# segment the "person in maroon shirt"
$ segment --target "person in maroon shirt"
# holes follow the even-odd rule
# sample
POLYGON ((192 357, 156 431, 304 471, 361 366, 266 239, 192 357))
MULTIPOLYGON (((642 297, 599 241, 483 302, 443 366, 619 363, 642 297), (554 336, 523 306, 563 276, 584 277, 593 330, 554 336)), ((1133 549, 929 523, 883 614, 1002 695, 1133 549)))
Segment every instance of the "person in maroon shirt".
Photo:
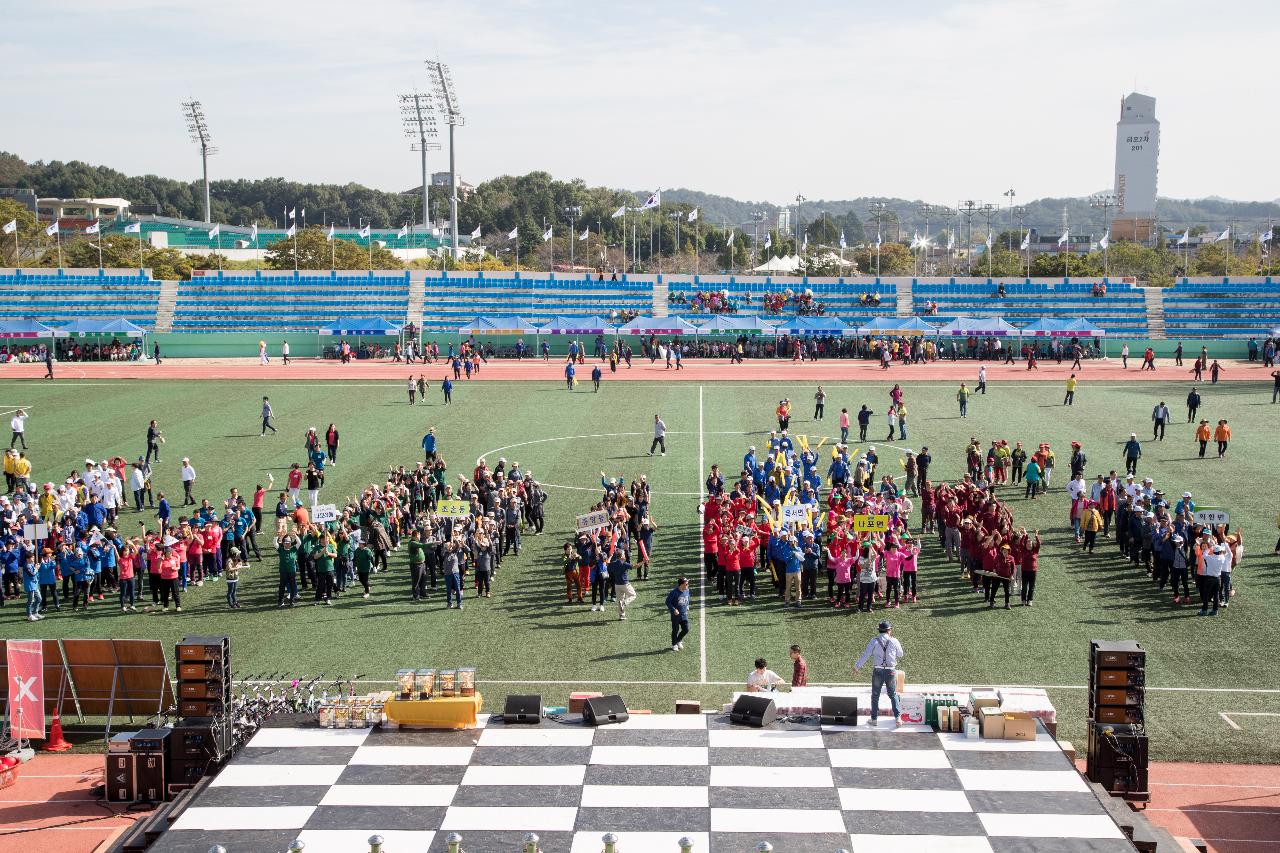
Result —
POLYGON ((1022 532, 1021 559, 1022 580, 1021 599, 1023 606, 1033 606, 1033 601, 1038 569, 1038 557, 1041 545, 1041 540, 1038 530, 1032 540, 1023 528, 1022 532))
POLYGON ((793 663, 793 670, 791 682, 792 687, 798 687, 807 686, 807 663, 801 654, 801 649, 799 645, 792 644, 790 648, 790 656, 793 663))

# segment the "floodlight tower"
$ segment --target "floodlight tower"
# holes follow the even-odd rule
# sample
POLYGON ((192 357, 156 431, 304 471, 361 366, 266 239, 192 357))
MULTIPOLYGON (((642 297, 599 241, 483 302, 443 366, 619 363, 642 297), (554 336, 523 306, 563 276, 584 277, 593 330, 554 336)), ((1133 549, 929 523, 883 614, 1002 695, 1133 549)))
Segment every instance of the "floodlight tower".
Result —
POLYGON ((423 226, 427 229, 429 221, 429 176, 427 164, 427 151, 432 150, 439 150, 440 146, 434 143, 429 143, 427 139, 435 139, 437 135, 432 97, 429 93, 415 92, 399 95, 401 119, 405 134, 409 138, 419 140, 411 145, 411 150, 421 151, 423 226))
POLYGON ((451 233, 451 254, 456 260, 459 250, 459 239, 457 174, 455 156, 456 150, 454 132, 456 127, 465 125, 465 118, 461 112, 448 65, 438 61, 427 60, 425 64, 433 88, 433 92, 440 105, 442 116, 449 129, 450 193, 451 233))
POLYGON ((208 157, 218 151, 212 146, 206 119, 201 102, 197 100, 182 101, 183 110, 191 140, 199 145, 201 151, 204 189, 204 219, 205 223, 211 223, 211 206, 210 185, 208 173, 208 157))

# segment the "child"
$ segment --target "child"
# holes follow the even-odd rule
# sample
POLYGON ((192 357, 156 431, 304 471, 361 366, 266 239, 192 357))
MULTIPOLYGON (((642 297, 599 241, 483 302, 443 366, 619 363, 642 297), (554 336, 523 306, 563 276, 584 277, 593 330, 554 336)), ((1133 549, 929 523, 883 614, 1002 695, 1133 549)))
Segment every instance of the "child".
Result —
POLYGON ((135 571, 138 561, 138 548, 132 543, 127 543, 118 559, 119 585, 119 599, 122 612, 136 611, 136 600, 134 586, 135 571))
POLYGON ((890 540, 887 544, 883 555, 885 571, 886 585, 885 601, 886 607, 892 607, 896 609, 900 607, 900 587, 902 556, 895 541, 890 540), (892 597, 892 604, 888 603, 892 597))
POLYGON ((233 546, 229 551, 230 558, 224 569, 224 578, 227 584, 226 593, 226 598, 229 609, 240 609, 237 597, 237 590, 240 570, 248 568, 248 564, 241 560, 241 552, 239 548, 233 546))
POLYGON ((838 555, 833 554, 829 563, 837 587, 837 591, 832 601, 833 608, 848 608, 852 587, 852 571, 854 563, 853 557, 847 549, 842 548, 838 550, 838 555))

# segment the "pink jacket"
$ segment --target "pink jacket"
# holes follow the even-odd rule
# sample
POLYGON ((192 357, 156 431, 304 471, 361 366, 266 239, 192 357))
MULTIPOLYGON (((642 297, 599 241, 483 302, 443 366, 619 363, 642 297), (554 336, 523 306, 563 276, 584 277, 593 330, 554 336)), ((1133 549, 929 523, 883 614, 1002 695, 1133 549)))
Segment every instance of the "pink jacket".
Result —
POLYGON ((895 549, 893 550, 886 550, 883 556, 885 568, 885 576, 888 578, 895 578, 901 576, 903 558, 903 554, 901 550, 895 549))

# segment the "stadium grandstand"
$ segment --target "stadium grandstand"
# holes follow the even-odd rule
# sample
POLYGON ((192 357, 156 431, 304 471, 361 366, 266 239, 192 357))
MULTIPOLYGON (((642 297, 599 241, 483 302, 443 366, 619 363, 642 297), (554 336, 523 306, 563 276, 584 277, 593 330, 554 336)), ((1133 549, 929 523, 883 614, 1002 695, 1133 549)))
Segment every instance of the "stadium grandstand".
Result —
POLYGON ((1147 288, 1113 280, 740 277, 564 274, 531 272, 385 271, 198 271, 189 282, 158 281, 147 270, 47 269, 0 269, 0 319, 62 323, 77 320, 126 319, 151 332, 309 332, 338 318, 380 318, 438 333, 452 332, 481 314, 516 314, 537 325, 554 317, 579 318, 602 315, 620 323, 634 316, 683 316, 697 324, 717 313, 756 315, 775 322, 798 314, 834 317, 856 326, 876 317, 918 317, 938 327, 958 317, 1001 317, 1018 328, 1040 319, 1087 320, 1116 338, 1241 339, 1269 335, 1280 326, 1280 292, 1270 277, 1181 279, 1169 289, 1147 288))
MULTIPOLYGON (((104 233, 123 233, 126 226, 134 222, 140 223, 143 241, 156 248, 173 248, 186 252, 207 253, 217 251, 234 258, 236 250, 252 252, 256 247, 262 249, 287 237, 286 228, 259 227, 255 244, 251 227, 220 224, 214 237, 209 236, 214 227, 202 222, 159 216, 146 216, 129 219, 117 219, 103 223, 104 233)), ((447 242, 447 235, 437 228, 424 228, 421 224, 408 227, 408 233, 401 237, 399 229, 371 229, 369 237, 361 237, 359 227, 334 226, 336 238, 367 246, 371 239, 391 250, 437 250, 447 242)), ((463 244, 469 243, 469 237, 461 240, 463 244)))

